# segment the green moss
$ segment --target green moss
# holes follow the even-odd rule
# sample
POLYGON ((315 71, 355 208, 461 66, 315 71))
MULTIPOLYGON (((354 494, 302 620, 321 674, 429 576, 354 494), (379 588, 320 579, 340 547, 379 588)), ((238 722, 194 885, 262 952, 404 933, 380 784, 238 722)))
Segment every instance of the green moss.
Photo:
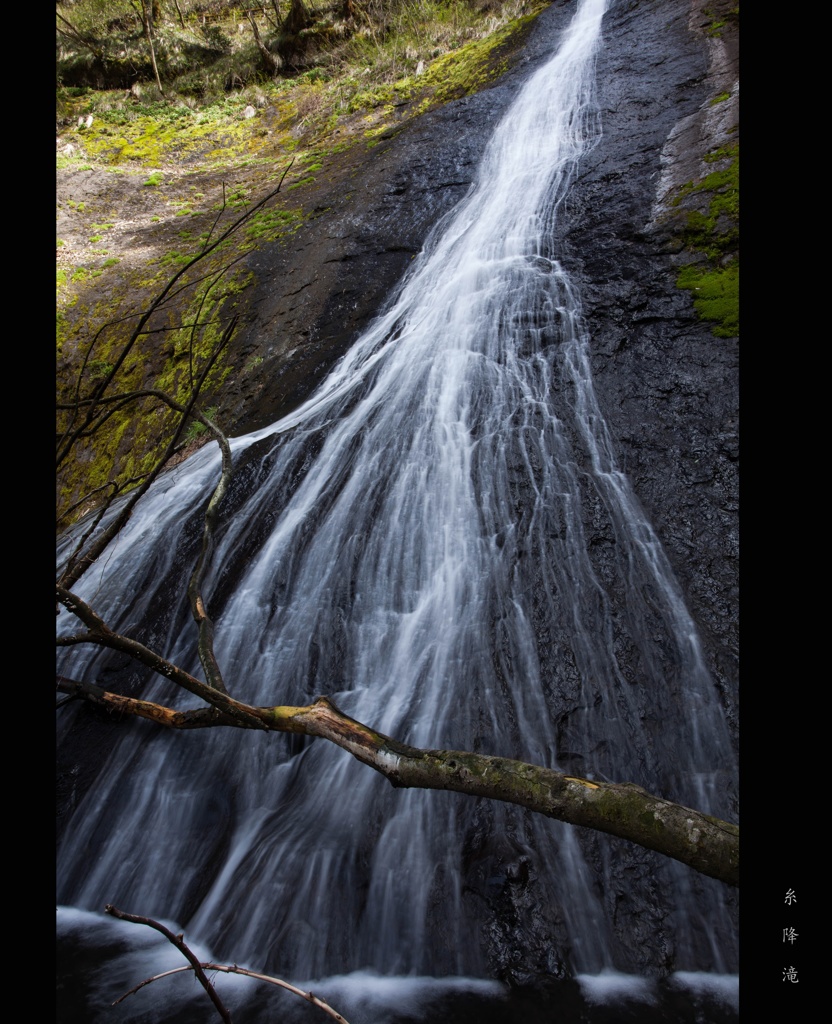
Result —
POLYGON ((702 12, 706 19, 704 27, 705 34, 713 38, 717 38, 721 37, 726 27, 730 23, 738 23, 739 19, 739 6, 738 4, 726 11, 721 11, 722 17, 715 17, 713 9, 710 7, 703 8, 702 12))
POLYGON ((294 232, 299 227, 303 220, 302 211, 298 209, 290 210, 272 208, 256 212, 246 223, 244 230, 246 239, 270 241, 294 232))
POLYGON ((107 362, 104 360, 96 359, 90 361, 87 365, 87 375, 92 380, 99 380, 103 379, 111 373, 113 369, 113 364, 107 362))
POLYGON ((160 266, 165 267, 173 267, 184 266, 193 256, 181 253, 175 250, 170 250, 162 255, 157 261, 160 266))
POLYGON ((712 330, 717 337, 727 338, 739 336, 739 263, 737 261, 727 266, 714 269, 693 265, 686 266, 677 276, 677 286, 694 292, 694 307, 702 318, 714 323, 712 330))
POLYGON ((314 183, 315 179, 314 176, 309 176, 294 182, 287 186, 287 191, 293 190, 300 187, 314 183))
POLYGON ((69 325, 66 314, 63 310, 57 310, 56 315, 56 348, 58 356, 62 353, 64 344, 67 338, 69 331, 69 325))
POLYGON ((721 148, 706 156, 705 163, 722 165, 699 180, 688 182, 679 189, 671 204, 679 210, 681 228, 680 235, 686 251, 694 259, 679 272, 677 286, 692 291, 695 308, 700 317, 713 323, 713 335, 723 338, 739 336, 739 146, 735 145, 721 148))

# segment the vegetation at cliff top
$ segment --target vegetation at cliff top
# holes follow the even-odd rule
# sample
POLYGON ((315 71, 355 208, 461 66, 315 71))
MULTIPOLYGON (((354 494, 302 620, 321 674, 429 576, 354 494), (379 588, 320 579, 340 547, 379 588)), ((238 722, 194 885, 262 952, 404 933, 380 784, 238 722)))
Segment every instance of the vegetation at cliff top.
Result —
POLYGON ((424 108, 483 85, 496 70, 488 55, 523 20, 545 8, 546 0, 277 0, 253 10, 250 5, 212 0, 143 0, 149 16, 142 25, 139 0, 62 0, 57 11, 58 128, 73 128, 74 160, 116 165, 138 162, 157 167, 166 159, 225 161, 273 154, 276 144, 288 152, 297 148, 303 137, 335 134, 344 122, 370 113, 366 131, 378 127, 378 113, 418 97, 424 108))

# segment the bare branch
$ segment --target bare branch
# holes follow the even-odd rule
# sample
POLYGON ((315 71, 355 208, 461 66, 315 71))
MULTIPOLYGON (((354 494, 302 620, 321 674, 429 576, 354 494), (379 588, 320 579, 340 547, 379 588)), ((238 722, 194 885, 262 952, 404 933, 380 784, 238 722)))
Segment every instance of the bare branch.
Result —
MULTIPOLYGON (((207 360, 197 386, 187 404, 182 409, 182 415, 175 431, 165 450, 142 484, 133 492, 109 525, 97 535, 88 547, 83 547, 88 536, 74 548, 59 578, 60 585, 68 589, 72 587, 83 574, 101 555, 131 516, 136 505, 165 467, 177 449, 187 418, 192 412, 202 386, 210 371, 233 332, 233 328, 225 333, 213 352, 207 360)), ((236 326, 236 317, 233 322, 236 326)))
POLYGON ((193 970, 210 995, 223 1019, 230 1024, 231 1018, 205 973, 209 971, 240 975, 263 981, 288 990, 315 1005, 341 1024, 349 1024, 346 1018, 317 996, 281 979, 234 965, 227 965, 210 962, 200 962, 184 941, 183 934, 175 935, 162 924, 152 919, 128 914, 119 910, 111 905, 106 905, 105 912, 119 919, 147 925, 154 928, 164 935, 189 961, 190 966, 184 966, 160 973, 142 981, 115 1001, 112 1005, 116 1005, 149 984, 162 978, 193 970))
MULTIPOLYGON (((128 341, 126 342, 112 367, 95 391, 102 396, 114 379, 138 340, 151 317, 164 302, 184 275, 219 246, 256 212, 268 202, 278 193, 291 166, 291 161, 284 171, 277 186, 234 221, 211 243, 207 245, 176 271, 142 314, 128 341)), ((89 409, 81 426, 64 437, 58 451, 57 464, 60 465, 77 439, 80 431, 90 425, 93 414, 89 409)))
POLYGON ((284 988, 305 999, 321 1009, 335 1020, 344 1024, 350 1024, 345 1018, 322 999, 312 993, 301 989, 281 979, 242 968, 236 965, 223 965, 209 962, 202 965, 204 969, 246 976, 284 988))
MULTIPOLYGON (((188 595, 194 619, 198 627, 198 649, 200 660, 210 685, 222 692, 227 692, 214 651, 214 625, 208 614, 201 587, 213 551, 214 533, 219 507, 227 491, 232 475, 232 457, 229 442, 217 426, 204 417, 203 422, 209 427, 220 445, 222 456, 221 478, 212 495, 204 516, 204 526, 200 554, 188 586, 188 595)), ((234 323, 227 329, 233 333, 234 323)))
POLYGON ((94 611, 80 598, 61 586, 56 586, 57 601, 88 627, 88 634, 72 638, 72 643, 86 642, 123 652, 142 664, 235 719, 239 719, 251 727, 266 729, 272 728, 268 716, 259 715, 256 710, 231 698, 228 694, 203 682, 138 642, 112 631, 94 611))
POLYGON ((104 907, 106 913, 118 919, 149 926, 162 934, 188 959, 196 976, 208 994, 218 1011, 222 1019, 227 1024, 233 1024, 230 1014, 222 1002, 214 987, 206 975, 198 959, 185 943, 181 935, 175 935, 162 924, 151 919, 126 913, 111 905, 104 907))
MULTIPOLYGON (((235 714, 210 718, 204 712, 198 720, 195 712, 176 712, 148 702, 136 702, 97 689, 94 697, 88 684, 59 685, 59 689, 175 729, 238 724, 240 711, 272 730, 328 739, 388 779, 394 787, 448 790, 519 805, 554 819, 613 835, 676 859, 702 873, 737 887, 739 883, 739 826, 651 794, 633 783, 609 783, 590 780, 520 761, 462 751, 420 749, 403 744, 347 716, 326 696, 305 707, 256 707, 233 702, 235 714)), ((222 711, 219 694, 214 700, 205 687, 199 695, 222 711)))

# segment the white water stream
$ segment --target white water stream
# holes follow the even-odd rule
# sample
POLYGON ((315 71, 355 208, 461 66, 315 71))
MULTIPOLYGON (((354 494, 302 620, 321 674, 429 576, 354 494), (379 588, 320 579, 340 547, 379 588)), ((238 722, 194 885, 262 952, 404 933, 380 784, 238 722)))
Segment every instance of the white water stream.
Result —
MULTIPOLYGON (((232 575, 234 584, 216 609, 218 657, 233 695, 255 704, 302 704, 325 692, 347 713, 406 743, 496 753, 643 787, 729 817, 735 760, 715 687, 705 667, 697 633, 656 535, 621 470, 591 382, 588 339, 573 284, 551 250, 558 213, 580 160, 601 132, 594 96, 594 65, 607 0, 583 0, 555 55, 531 77, 489 142, 474 188, 434 233, 393 301, 304 406, 271 427, 232 442, 237 456, 257 442, 256 486, 220 532, 207 598, 232 575), (615 578, 600 572, 586 537, 587 509, 604 520, 615 578), (652 714, 647 720, 637 694, 647 691, 652 714)), ((528 869, 550 925, 572 970, 588 975, 621 965, 626 943, 609 905, 618 847, 602 846, 601 863, 588 860, 574 828, 451 794, 393 791, 385 781, 326 743, 226 729, 169 735, 142 726, 129 731, 68 828, 59 859, 59 900, 76 907, 99 911, 105 903, 178 922, 216 954, 303 979, 369 968, 385 974, 487 974, 485 945, 476 934, 485 898, 469 894, 478 851, 528 869)), ((196 674, 195 631, 174 581, 188 579, 194 553, 186 530, 218 477, 218 455, 207 448, 164 479, 145 500, 110 552, 76 588, 116 628, 128 632, 168 605, 167 625, 147 642, 196 674)), ((665 924, 678 970, 736 970, 719 883, 692 883, 690 870, 661 862, 658 882, 622 881, 672 890, 665 924)), ((101 656, 73 648, 59 666, 70 677, 96 679, 101 656)), ((157 679, 149 692, 184 707, 195 703, 157 679)))

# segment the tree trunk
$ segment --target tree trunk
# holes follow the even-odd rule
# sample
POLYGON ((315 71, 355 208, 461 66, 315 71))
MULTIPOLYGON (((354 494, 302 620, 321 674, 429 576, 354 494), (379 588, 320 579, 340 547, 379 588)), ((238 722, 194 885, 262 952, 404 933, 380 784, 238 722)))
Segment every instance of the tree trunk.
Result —
POLYGON ((267 68, 271 74, 276 75, 280 69, 280 62, 268 49, 261 38, 257 24, 252 11, 247 11, 248 18, 252 26, 255 42, 262 56, 267 68))
POLYGON ((289 36, 294 36, 309 24, 310 18, 309 12, 305 6, 303 0, 291 0, 290 10, 285 19, 282 26, 282 32, 289 36))
POLYGON ((164 97, 165 93, 162 85, 158 69, 151 25, 152 21, 151 13, 148 4, 148 0, 141 0, 141 8, 140 15, 148 43, 155 79, 160 93, 164 97))

